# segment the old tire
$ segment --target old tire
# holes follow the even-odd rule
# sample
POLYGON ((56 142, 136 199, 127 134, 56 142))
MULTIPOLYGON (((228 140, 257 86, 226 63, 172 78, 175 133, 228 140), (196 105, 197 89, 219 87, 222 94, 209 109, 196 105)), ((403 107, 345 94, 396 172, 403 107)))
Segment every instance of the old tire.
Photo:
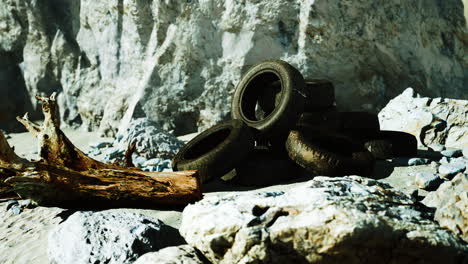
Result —
POLYGON ((385 140, 391 143, 391 148, 392 156, 396 156, 413 157, 417 155, 417 139, 414 135, 407 133, 399 131, 379 131, 373 139, 385 140))
POLYGON ((236 175, 233 182, 247 186, 264 186, 277 184, 286 181, 291 180, 299 176, 301 169, 298 165, 291 161, 286 153, 280 153, 272 151, 268 149, 254 149, 245 160, 236 167, 236 175))
POLYGON ((367 141, 364 143, 364 147, 377 159, 385 159, 390 158, 393 156, 393 152, 392 147, 393 147, 392 143, 388 140, 380 139, 375 139, 367 141))
POLYGON ((292 130, 289 135, 286 142, 286 149, 290 158, 302 167, 309 171, 318 175, 334 176, 355 175, 368 176, 372 174, 375 161, 371 153, 364 149, 361 144, 357 144, 347 137, 337 134, 323 133, 307 129, 292 130))
POLYGON ((303 127, 313 129, 328 131, 339 131, 341 127, 341 123, 337 112, 335 107, 325 109, 312 112, 305 112, 301 114, 296 124, 296 127, 303 127))
POLYGON ((305 85, 304 80, 300 72, 288 63, 280 60, 268 60, 255 65, 247 71, 236 88, 232 101, 231 110, 232 119, 241 119, 249 126, 258 130, 262 137, 271 138, 279 138, 287 136, 290 129, 294 127, 295 123, 303 109, 305 103, 304 90, 305 85), (263 115, 256 114, 256 108, 263 108, 263 115), (281 85, 275 87, 273 84, 279 81, 281 85), (260 99, 264 103, 259 103, 260 99))
POLYGON ((238 163, 246 158, 254 146, 254 139, 252 129, 246 125, 240 120, 235 119, 221 123, 203 132, 194 138, 181 148, 173 160, 173 171, 188 170, 198 170, 202 181, 206 181, 215 178, 220 177, 234 168, 238 163))
POLYGON ((310 79, 305 81, 305 85, 306 103, 304 108, 304 112, 315 112, 315 111, 333 107, 335 103, 335 93, 333 83, 327 80, 314 79, 310 79))
POLYGON ((380 128, 378 117, 376 114, 365 112, 339 112, 339 117, 341 124, 341 131, 345 133, 349 132, 353 133, 354 132, 360 133, 365 132, 363 133, 368 133, 379 132, 380 128))

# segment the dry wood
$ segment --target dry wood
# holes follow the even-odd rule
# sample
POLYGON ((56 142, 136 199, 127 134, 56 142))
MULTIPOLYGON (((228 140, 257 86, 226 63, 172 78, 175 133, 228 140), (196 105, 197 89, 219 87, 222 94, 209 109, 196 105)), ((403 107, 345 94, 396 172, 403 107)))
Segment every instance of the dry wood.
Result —
MULTIPOLYGON (((5 139, 4 135, 0 131, 0 196, 11 190, 24 198, 29 198, 41 205, 49 206, 72 207, 156 207, 164 205, 183 205, 201 199, 201 183, 196 171, 186 171, 165 173, 161 172, 145 172, 133 167, 121 167, 113 164, 102 163, 91 158, 75 147, 60 129, 58 110, 54 93, 50 98, 42 97, 36 97, 41 101, 45 119, 43 125, 39 126, 30 121, 27 116, 17 118, 39 141, 39 149, 40 160, 33 162, 18 157, 5 139)), ((132 166, 130 155, 135 147, 130 145, 126 155, 126 165, 132 166)))

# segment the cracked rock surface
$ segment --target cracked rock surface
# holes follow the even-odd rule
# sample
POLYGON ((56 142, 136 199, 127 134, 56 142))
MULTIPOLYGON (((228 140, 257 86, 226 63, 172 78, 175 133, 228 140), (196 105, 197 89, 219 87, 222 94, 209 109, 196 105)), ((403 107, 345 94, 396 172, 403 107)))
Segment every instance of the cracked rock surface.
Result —
POLYGON ((425 207, 417 204, 407 196, 380 182, 356 176, 339 178, 319 177, 286 191, 268 192, 246 192, 226 195, 222 197, 209 197, 185 208, 180 229, 182 235, 190 245, 198 249, 213 263, 419 263, 462 263, 467 260, 468 245, 448 230, 442 228, 432 220, 433 214, 425 207))
POLYGON ((162 249, 156 252, 147 253, 139 258, 137 260, 134 264, 210 264, 197 250, 192 247, 188 245, 182 245, 177 247, 170 247, 162 249))
MULTIPOLYGON (((229 115, 231 95, 241 76, 244 67, 266 59, 277 58, 285 60, 298 68, 306 78, 320 78, 332 80, 336 89, 337 104, 348 109, 377 111, 391 98, 410 85, 420 92, 434 96, 466 98, 467 77, 466 58, 466 44, 467 34, 462 2, 458 0, 391 1, 295 0, 225 0, 158 1, 112 0, 104 1, 84 0, 66 1, 0 0, 0 107, 7 117, 0 116, 0 121, 8 121, 25 110, 17 107, 36 95, 50 95, 54 90, 60 93, 59 99, 64 123, 92 130, 99 129, 108 136, 114 136, 119 125, 127 125, 131 118, 147 117, 162 123, 164 129, 174 129, 177 136, 208 128, 229 115)), ((37 104, 27 108, 37 108, 37 104)))
POLYGON ((379 116, 380 126, 382 130, 390 130, 403 131, 414 135, 417 139, 420 147, 428 147, 437 151, 442 151, 447 147, 451 147, 459 149, 468 146, 468 100, 460 100, 452 99, 423 97, 412 88, 407 88, 403 93, 393 99, 380 111, 379 116))
POLYGON ((77 212, 72 215, 65 221, 56 227, 49 233, 48 246, 49 261, 54 264, 85 263, 102 263, 115 264, 132 263, 140 256, 146 253, 170 246, 175 246, 183 243, 177 230, 164 224, 162 221, 148 217, 138 213, 122 212, 85 212, 77 212))
POLYGON ((435 219, 441 226, 447 228, 452 231, 463 239, 468 243, 468 174, 463 174, 459 173, 452 180, 444 183, 434 192, 429 193, 422 203, 430 207, 436 208, 435 219))

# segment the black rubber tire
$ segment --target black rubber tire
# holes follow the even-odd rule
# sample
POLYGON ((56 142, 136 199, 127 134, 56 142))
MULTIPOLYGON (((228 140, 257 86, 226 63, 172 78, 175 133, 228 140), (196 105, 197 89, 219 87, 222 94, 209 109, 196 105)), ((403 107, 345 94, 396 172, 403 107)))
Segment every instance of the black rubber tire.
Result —
POLYGON ((232 119, 241 119, 249 126, 258 130, 261 135, 267 138, 277 138, 286 137, 290 129, 292 129, 304 107, 305 101, 304 89, 305 85, 303 77, 299 71, 289 64, 280 60, 268 60, 255 65, 247 71, 236 88, 232 101, 231 110, 232 119), (260 100, 267 101, 269 106, 263 109, 264 114, 259 117, 256 113, 256 107, 266 107, 258 102, 260 100), (275 91, 276 88, 271 84, 280 81, 280 91, 275 91), (271 99, 265 100, 265 96, 271 99))
POLYGON ((174 158, 172 164, 174 171, 187 170, 198 170, 201 178, 202 182, 222 176, 231 170, 248 156, 254 147, 254 138, 252 129, 244 124, 241 120, 235 119, 218 124, 198 135, 181 148, 174 158))
POLYGON ((335 132, 339 131, 341 127, 341 123, 338 114, 335 107, 325 109, 312 112, 305 112, 301 114, 296 124, 296 127, 305 127, 307 128, 327 131, 335 131, 335 132))
POLYGON ((345 133, 349 132, 351 133, 355 132, 360 133, 371 133, 380 131, 380 126, 378 118, 376 114, 365 112, 339 112, 339 118, 341 123, 341 127, 340 131, 345 133))
POLYGON ((377 159, 387 159, 392 157, 393 155, 392 145, 391 141, 382 139, 375 139, 373 140, 369 140, 364 143, 364 147, 377 159))
POLYGON ((326 80, 314 79, 310 79, 305 81, 305 85, 306 103, 304 108, 304 112, 314 112, 318 110, 326 109, 335 106, 335 92, 334 87, 331 81, 326 80))
POLYGON ((417 138, 413 135, 409 133, 398 131, 380 131, 371 139, 376 140, 385 140, 391 143, 392 147, 391 148, 392 156, 397 157, 399 156, 404 157, 413 157, 417 156, 417 151, 418 147, 417 138))
POLYGON ((349 138, 338 134, 324 133, 318 131, 307 129, 291 130, 286 143, 286 149, 290 158, 303 168, 318 175, 333 176, 358 175, 363 176, 369 176, 372 174, 375 160, 371 153, 364 149, 361 144, 355 143, 349 138))
POLYGON ((263 149, 259 148, 253 150, 245 160, 236 167, 236 175, 233 180, 237 184, 248 186, 262 186, 273 185, 299 177, 302 169, 299 166, 289 159, 287 153, 282 153, 273 152, 267 148, 263 149))

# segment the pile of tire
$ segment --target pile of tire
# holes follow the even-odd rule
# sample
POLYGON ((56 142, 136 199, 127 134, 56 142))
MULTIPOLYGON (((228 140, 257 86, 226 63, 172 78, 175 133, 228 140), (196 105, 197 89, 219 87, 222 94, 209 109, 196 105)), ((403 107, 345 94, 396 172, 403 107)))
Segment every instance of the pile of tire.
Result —
POLYGON ((291 178, 304 170, 317 175, 335 176, 352 175, 371 176, 376 158, 383 159, 395 156, 415 156, 417 149, 416 137, 406 133, 394 131, 381 131, 377 115, 365 112, 340 112, 336 110, 334 88, 331 82, 324 80, 305 80, 300 72, 290 64, 280 60, 268 60, 252 66, 242 77, 234 92, 231 107, 232 120, 221 123, 201 133, 183 147, 174 158, 172 163, 174 171, 185 170, 198 170, 203 181, 218 178, 235 169, 237 182, 248 185, 267 185, 291 178))

